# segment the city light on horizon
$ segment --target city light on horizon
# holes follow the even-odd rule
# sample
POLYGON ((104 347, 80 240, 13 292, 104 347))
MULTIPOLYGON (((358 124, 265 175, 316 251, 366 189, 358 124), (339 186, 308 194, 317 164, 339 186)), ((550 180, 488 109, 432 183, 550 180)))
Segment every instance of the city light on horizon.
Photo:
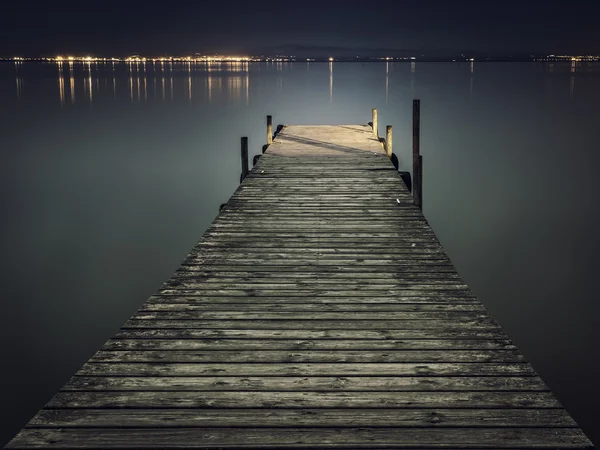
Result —
MULTIPOLYGON (((452 61, 456 62, 493 61, 511 61, 512 57, 488 57, 468 55, 464 54, 459 57, 445 58, 428 57, 424 55, 414 56, 391 56, 353 57, 331 56, 323 58, 315 57, 301 57, 283 55, 269 56, 217 55, 219 54, 207 55, 199 54, 182 56, 176 55, 152 56, 144 56, 136 54, 123 57, 99 57, 88 54, 84 56, 76 56, 67 53, 54 56, 34 57, 22 56, 0 57, 0 61, 23 62, 27 61, 50 62, 89 63, 93 62, 98 63, 116 62, 137 63, 159 62, 164 63, 235 63, 264 62, 294 62, 298 61, 315 62, 358 62, 381 61, 385 62, 420 61, 452 61)), ((548 55, 530 55, 527 60, 532 61, 600 61, 600 55, 560 55, 550 54, 548 55)), ((524 59, 516 59, 520 62, 524 59)))

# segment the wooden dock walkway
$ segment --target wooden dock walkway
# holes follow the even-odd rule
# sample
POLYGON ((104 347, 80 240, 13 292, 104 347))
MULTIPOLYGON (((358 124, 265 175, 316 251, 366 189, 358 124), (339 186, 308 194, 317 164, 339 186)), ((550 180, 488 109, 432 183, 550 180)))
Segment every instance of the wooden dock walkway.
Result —
POLYGON ((283 129, 176 272, 28 424, 6 448, 220 448, 555 449, 593 448, 592 444, 461 279, 369 126, 288 126, 283 129))

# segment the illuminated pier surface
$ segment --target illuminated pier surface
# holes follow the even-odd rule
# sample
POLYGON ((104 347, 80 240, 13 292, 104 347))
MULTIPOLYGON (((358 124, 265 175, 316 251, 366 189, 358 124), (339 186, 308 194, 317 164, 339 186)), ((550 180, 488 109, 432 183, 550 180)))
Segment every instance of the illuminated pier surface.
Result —
POLYGON ((593 448, 590 442, 457 273, 369 126, 290 126, 283 129, 176 272, 79 371, 9 444, 7 448, 321 448, 545 448, 550 449, 593 448))

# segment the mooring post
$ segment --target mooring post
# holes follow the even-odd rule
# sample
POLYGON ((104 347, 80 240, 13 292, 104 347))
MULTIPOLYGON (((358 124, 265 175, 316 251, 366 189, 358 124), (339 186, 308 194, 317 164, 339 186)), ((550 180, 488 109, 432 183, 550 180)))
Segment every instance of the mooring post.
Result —
POLYGON ((422 189, 423 171, 423 159, 422 155, 419 155, 418 159, 417 180, 418 178, 417 188, 415 191, 417 195, 415 200, 415 204, 422 210, 423 206, 423 193, 422 189))
POLYGON ((373 133, 376 138, 378 138, 378 118, 377 109, 375 108, 373 109, 372 110, 372 125, 373 133))
POLYGON ((267 115, 267 144, 270 145, 272 144, 273 140, 273 132, 272 121, 272 117, 271 115, 267 115))
POLYGON ((392 126, 387 124, 386 129, 386 135, 385 146, 387 155, 391 160, 393 151, 392 138, 392 126))
POLYGON ((241 158, 242 168, 241 181, 243 181, 248 174, 249 170, 248 153, 248 137, 242 137, 241 140, 241 158))
POLYGON ((420 100, 416 98, 413 102, 413 194, 414 204, 422 209, 422 158, 420 154, 420 100))

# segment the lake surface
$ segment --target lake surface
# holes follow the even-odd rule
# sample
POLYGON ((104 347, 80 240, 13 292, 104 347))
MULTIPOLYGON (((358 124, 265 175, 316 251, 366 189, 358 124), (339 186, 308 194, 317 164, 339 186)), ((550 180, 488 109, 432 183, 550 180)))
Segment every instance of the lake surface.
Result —
POLYGON ((412 99, 421 98, 422 150, 424 161, 424 213, 461 274, 590 437, 600 446, 600 351, 600 302, 597 285, 600 248, 600 63, 307 63, 231 64, 112 64, 0 63, 0 211, 1 291, 0 338, 1 381, 0 446, 11 438, 175 270, 239 184, 239 137, 249 136, 251 158, 265 144, 265 116, 272 113, 275 124, 363 124, 371 120, 371 107, 379 110, 380 135, 388 124, 394 125, 394 148, 404 170, 410 170, 412 99))

